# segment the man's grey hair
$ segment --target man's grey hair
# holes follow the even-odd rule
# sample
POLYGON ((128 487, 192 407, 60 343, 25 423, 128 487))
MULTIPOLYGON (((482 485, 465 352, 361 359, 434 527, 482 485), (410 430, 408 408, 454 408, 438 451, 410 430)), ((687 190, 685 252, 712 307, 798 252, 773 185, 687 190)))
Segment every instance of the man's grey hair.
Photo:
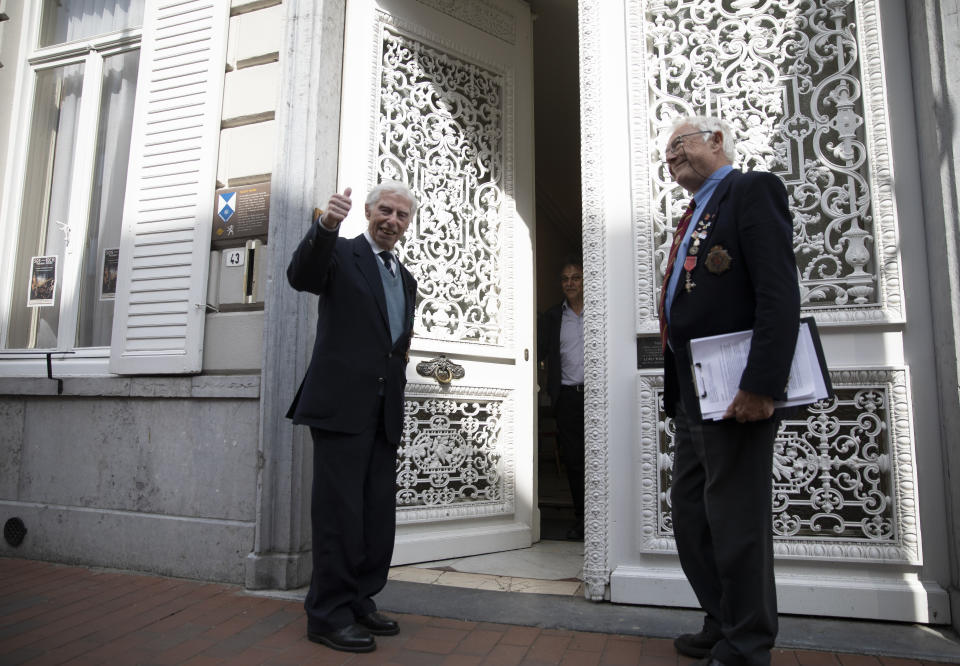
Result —
POLYGON ((410 216, 412 218, 418 207, 418 201, 412 190, 405 184, 399 181, 391 180, 384 180, 370 190, 364 203, 368 206, 375 206, 383 194, 392 194, 399 195, 409 200, 411 205, 410 216))
MULTIPOLYGON (((671 134, 678 128, 684 125, 689 125, 699 130, 722 133, 723 141, 722 147, 725 156, 733 163, 736 154, 733 129, 727 122, 719 118, 706 116, 695 115, 681 117, 674 120, 671 127, 671 134)), ((704 133, 702 136, 703 141, 707 141, 710 135, 704 133)))

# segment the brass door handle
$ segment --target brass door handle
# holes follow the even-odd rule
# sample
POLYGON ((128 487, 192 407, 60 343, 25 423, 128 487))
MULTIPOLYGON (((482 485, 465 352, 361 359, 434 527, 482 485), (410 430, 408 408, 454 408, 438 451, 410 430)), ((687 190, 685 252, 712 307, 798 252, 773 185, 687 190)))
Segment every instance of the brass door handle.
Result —
POLYGON ((454 379, 462 379, 465 375, 465 371, 463 367, 447 359, 443 354, 438 357, 418 363, 416 367, 417 373, 424 377, 433 377, 438 383, 443 385, 448 384, 454 379))

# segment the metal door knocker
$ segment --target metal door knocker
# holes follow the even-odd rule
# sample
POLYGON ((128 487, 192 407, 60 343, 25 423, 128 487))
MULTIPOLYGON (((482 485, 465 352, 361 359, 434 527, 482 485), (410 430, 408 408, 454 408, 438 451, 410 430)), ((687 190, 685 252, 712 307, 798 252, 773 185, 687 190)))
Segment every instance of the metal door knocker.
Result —
POLYGON ((443 385, 448 384, 454 379, 461 379, 466 375, 463 367, 449 360, 443 354, 437 358, 432 359, 418 363, 416 367, 417 372, 420 376, 427 377, 433 377, 438 383, 443 385))

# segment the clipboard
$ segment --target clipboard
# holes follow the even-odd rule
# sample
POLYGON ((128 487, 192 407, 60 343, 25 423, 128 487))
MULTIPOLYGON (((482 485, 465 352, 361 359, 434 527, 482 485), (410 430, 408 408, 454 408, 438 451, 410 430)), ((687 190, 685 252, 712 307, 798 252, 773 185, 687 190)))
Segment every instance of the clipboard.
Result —
MULTIPOLYGON (((753 331, 749 330, 694 339, 689 342, 692 376, 700 405, 702 419, 707 420, 720 420, 736 393, 748 358, 753 331)), ((833 391, 816 323, 814 317, 805 317, 800 320, 797 343, 791 365, 791 370, 786 391, 786 399, 774 403, 776 408, 807 405, 833 397, 833 391)))

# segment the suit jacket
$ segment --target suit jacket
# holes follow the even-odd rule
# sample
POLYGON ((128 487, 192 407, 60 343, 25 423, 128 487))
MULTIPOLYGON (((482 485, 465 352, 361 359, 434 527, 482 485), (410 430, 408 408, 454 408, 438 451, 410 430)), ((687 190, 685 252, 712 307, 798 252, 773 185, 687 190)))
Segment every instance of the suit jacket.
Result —
POLYGON ((673 302, 670 306, 669 345, 665 353, 664 407, 668 415, 674 416, 677 400, 681 399, 689 415, 699 418, 699 408, 692 376, 688 342, 694 338, 752 329, 753 336, 746 367, 738 387, 744 390, 780 399, 784 396, 799 326, 799 289, 792 240, 792 225, 786 190, 781 180, 770 173, 733 170, 719 183, 699 220, 713 220, 697 252, 697 263, 690 276, 695 286, 689 293, 685 288, 685 276, 681 273, 673 302))
POLYGON ((398 262, 405 294, 405 329, 395 344, 391 340, 385 295, 377 259, 364 235, 345 240, 314 222, 294 253, 287 270, 288 281, 294 289, 319 295, 316 337, 310 365, 287 414, 295 423, 332 431, 357 434, 375 422, 379 397, 383 396, 383 423, 388 442, 399 444, 403 422, 403 396, 405 385, 406 357, 412 335, 416 286, 414 277, 398 262))
POLYGON ((563 309, 563 303, 561 302, 545 311, 540 317, 538 324, 538 359, 546 361, 547 369, 546 389, 551 401, 551 406, 556 407, 561 385, 561 371, 560 340, 563 309))

